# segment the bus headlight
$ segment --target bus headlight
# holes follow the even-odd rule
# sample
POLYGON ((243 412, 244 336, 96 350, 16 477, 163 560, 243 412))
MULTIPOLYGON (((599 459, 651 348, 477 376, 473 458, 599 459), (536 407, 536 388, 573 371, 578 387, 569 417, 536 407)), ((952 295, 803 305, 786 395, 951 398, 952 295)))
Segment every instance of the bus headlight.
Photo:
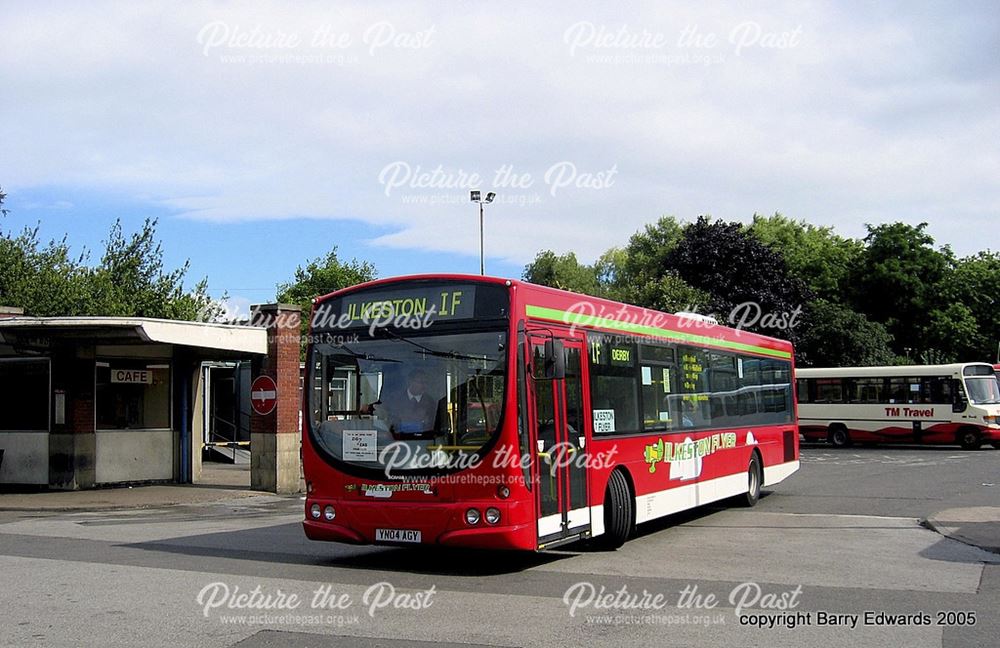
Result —
POLYGON ((476 508, 471 508, 466 511, 466 522, 470 525, 475 525, 479 523, 480 519, 480 513, 476 508))
POLYGON ((984 421, 988 424, 996 425, 1000 423, 1000 416, 996 415, 984 415, 984 421))
POLYGON ((321 515, 321 508, 319 504, 313 504, 310 509, 311 516, 315 519, 319 519, 321 515))
POLYGON ((488 524, 493 525, 497 524, 500 520, 501 515, 499 509, 490 507, 486 509, 485 514, 485 519, 488 524))
POLYGON ((335 517, 336 513, 334 507, 329 505, 324 508, 324 518, 328 521, 332 521, 335 517))

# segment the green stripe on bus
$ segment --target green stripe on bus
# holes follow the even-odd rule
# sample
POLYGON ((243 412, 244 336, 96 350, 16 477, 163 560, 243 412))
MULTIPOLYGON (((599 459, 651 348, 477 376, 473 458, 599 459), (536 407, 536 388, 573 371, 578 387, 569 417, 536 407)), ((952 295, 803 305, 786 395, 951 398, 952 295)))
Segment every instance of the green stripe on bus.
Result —
POLYGON ((595 316, 532 305, 526 305, 526 314, 530 317, 545 319, 583 327, 597 327, 624 332, 671 339, 720 348, 746 351, 791 360, 792 354, 788 352, 737 342, 725 340, 668 329, 619 321, 611 318, 595 316))

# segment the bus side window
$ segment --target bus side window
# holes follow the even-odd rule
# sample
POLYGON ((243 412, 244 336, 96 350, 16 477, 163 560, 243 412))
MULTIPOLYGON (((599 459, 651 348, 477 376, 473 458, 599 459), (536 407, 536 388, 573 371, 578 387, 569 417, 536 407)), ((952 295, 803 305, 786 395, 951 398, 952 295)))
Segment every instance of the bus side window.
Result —
POLYGON ((947 377, 934 377, 925 379, 925 383, 928 390, 928 399, 926 402, 930 404, 940 404, 949 405, 953 404, 954 398, 951 379, 947 377))
POLYGON ((595 425, 595 434, 624 433, 633 433, 641 430, 635 344, 613 344, 599 334, 590 334, 588 338, 589 344, 589 365, 591 392, 591 406, 594 411, 606 418, 602 425, 595 425))
POLYGON ((810 401, 807 379, 801 378, 796 379, 796 392, 798 403, 809 403, 810 401))
POLYGON ((643 415, 643 426, 646 431, 673 429, 678 423, 678 415, 670 409, 678 404, 669 398, 673 394, 676 381, 671 367, 641 364, 640 371, 643 377, 641 388, 643 415))
POLYGON ((817 379, 816 384, 816 403, 841 403, 844 401, 842 380, 838 378, 832 379, 817 379))
POLYGON ((894 377, 888 379, 888 394, 889 398, 888 402, 891 404, 907 403, 907 392, 906 379, 901 377, 894 377))
POLYGON ((882 378, 859 378, 852 381, 851 402, 861 404, 875 404, 883 402, 884 383, 882 378))
POLYGON ((710 366, 709 353, 701 349, 692 347, 680 347, 680 382, 682 397, 682 427, 689 428, 710 428, 712 421, 712 417, 708 376, 707 370, 710 366))

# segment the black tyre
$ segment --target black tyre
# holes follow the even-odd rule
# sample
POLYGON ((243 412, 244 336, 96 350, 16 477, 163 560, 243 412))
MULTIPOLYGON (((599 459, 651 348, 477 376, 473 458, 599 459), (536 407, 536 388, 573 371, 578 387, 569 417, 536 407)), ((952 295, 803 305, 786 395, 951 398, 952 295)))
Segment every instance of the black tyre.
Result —
POLYGON ((607 487, 604 505, 604 516, 605 528, 601 544, 608 549, 616 549, 622 546, 631 535, 634 527, 634 501, 627 481, 621 471, 616 470, 611 473, 607 487))
POLYGON ((829 432, 829 441, 834 447, 845 448, 852 445, 852 441, 849 433, 846 427, 842 425, 837 424, 831 426, 829 432))
POLYGON ((763 478, 762 469, 759 458, 756 452, 752 452, 747 473, 748 483, 748 492, 739 497, 739 503, 744 506, 749 507, 754 507, 759 500, 763 478))
POLYGON ((980 433, 973 428, 965 428, 959 432, 958 441, 961 446, 964 450, 977 450, 981 447, 982 441, 980 433))
POLYGON ((1000 442, 991 442, 991 446, 996 449, 1000 449, 1000 442))

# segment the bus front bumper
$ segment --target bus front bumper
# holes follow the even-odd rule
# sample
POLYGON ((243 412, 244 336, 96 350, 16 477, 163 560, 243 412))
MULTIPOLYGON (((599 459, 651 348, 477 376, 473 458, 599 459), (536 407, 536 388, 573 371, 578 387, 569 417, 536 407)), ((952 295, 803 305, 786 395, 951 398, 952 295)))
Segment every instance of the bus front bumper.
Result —
POLYGON ((426 546, 430 545, 493 549, 514 549, 533 550, 537 548, 536 525, 530 513, 530 503, 507 502, 499 503, 495 501, 427 504, 417 507, 396 509, 383 503, 349 502, 309 498, 306 503, 306 519, 302 521, 305 534, 310 540, 338 542, 352 544, 369 544, 405 546, 426 546), (381 542, 376 540, 377 529, 391 529, 414 530, 420 532, 420 542, 381 542), (490 507, 501 509, 501 522, 489 525, 482 518, 475 526, 465 523, 465 512, 470 508, 476 508, 481 512, 490 507), (337 514, 334 520, 312 518, 309 512, 312 504, 319 504, 324 508, 329 504, 336 508, 337 514))

